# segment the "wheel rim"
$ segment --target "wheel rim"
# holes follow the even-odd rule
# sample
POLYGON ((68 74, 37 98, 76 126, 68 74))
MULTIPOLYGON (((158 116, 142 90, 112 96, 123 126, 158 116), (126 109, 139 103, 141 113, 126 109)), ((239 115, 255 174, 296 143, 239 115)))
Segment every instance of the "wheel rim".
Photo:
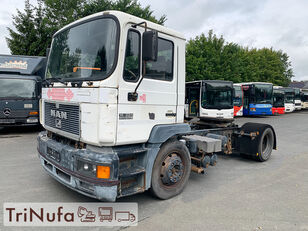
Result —
POLYGON ((167 155, 163 162, 162 162, 160 174, 162 184, 165 186, 173 186, 182 180, 184 173, 184 165, 180 156, 176 153, 172 153, 172 154, 167 155))
POLYGON ((272 137, 270 133, 268 133, 263 137, 262 144, 262 155, 264 159, 265 157, 265 159, 270 155, 272 148, 272 141, 273 141, 272 137))

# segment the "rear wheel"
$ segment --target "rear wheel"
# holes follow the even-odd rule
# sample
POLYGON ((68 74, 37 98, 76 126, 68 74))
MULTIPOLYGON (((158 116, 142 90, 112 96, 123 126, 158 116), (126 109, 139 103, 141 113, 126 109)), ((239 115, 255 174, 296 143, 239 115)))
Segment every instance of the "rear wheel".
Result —
POLYGON ((188 180, 190 174, 191 168, 191 164, 190 155, 188 150, 186 146, 180 141, 176 140, 177 141, 171 141, 164 144, 159 151, 154 164, 152 175, 151 186, 151 190, 154 195, 161 199, 167 199, 177 195, 182 192, 188 180))
POLYGON ((258 150, 257 160, 261 161, 262 162, 267 160, 270 158, 274 145, 274 136, 273 132, 271 128, 266 128, 262 135, 259 145, 258 150))

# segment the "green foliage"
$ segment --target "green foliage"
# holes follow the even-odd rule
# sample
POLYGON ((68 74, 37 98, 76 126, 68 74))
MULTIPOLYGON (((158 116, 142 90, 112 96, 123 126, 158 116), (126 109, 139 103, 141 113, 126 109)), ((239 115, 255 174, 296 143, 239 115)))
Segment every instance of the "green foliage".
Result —
POLYGON ((17 14, 13 16, 13 24, 14 28, 7 28, 9 31, 9 37, 6 38, 8 46, 12 54, 19 55, 45 55, 46 51, 46 48, 50 46, 52 35, 58 30, 66 25, 83 17, 99 12, 107 10, 116 10, 125 12, 162 25, 166 20, 166 16, 164 15, 157 19, 153 16, 153 12, 150 8, 150 6, 142 7, 140 3, 136 0, 37 0, 37 6, 35 7, 29 3, 29 0, 25 0, 25 5, 24 12, 17 10, 17 14))
POLYGON ((218 37, 210 30, 207 36, 202 34, 194 39, 189 40, 186 47, 186 75, 187 81, 206 79, 214 79, 229 80, 235 82, 247 82, 252 81, 271 82, 277 85, 286 86, 290 83, 293 73, 289 59, 286 53, 280 51, 276 51, 271 48, 253 49, 242 47, 234 43, 227 43, 223 37, 218 37))

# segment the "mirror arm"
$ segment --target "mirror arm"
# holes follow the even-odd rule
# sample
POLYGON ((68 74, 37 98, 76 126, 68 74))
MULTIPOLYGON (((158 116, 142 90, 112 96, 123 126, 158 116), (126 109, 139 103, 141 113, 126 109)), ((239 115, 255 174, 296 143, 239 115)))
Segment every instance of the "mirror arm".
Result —
POLYGON ((133 28, 137 28, 136 27, 141 25, 144 24, 145 26, 145 31, 147 31, 147 22, 146 21, 136 24, 132 25, 133 28))
POLYGON ((138 97, 138 95, 137 91, 140 85, 143 80, 146 73, 146 61, 143 61, 143 71, 142 76, 135 89, 134 92, 129 92, 128 95, 128 101, 137 101, 138 97))

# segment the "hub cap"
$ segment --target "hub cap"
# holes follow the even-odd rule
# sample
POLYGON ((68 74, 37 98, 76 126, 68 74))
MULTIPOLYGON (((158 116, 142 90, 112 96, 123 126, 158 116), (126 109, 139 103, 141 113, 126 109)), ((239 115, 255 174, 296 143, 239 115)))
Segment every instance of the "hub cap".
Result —
POLYGON ((162 163, 161 172, 161 179, 164 185, 171 185, 175 184, 181 180, 184 172, 184 166, 181 159, 177 154, 173 153, 174 154, 169 154, 162 163))

